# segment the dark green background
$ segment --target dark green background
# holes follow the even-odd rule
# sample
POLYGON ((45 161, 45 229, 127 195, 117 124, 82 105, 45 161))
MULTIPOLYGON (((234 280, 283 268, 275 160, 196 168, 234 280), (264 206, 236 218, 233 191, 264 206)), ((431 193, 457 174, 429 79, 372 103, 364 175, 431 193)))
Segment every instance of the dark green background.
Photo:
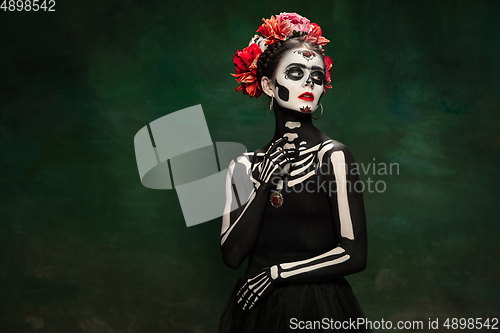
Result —
POLYGON ((364 272, 348 278, 370 320, 424 320, 451 317, 499 317, 499 271, 498 164, 500 160, 500 1, 225 1, 104 1, 56 1, 56 12, 0 12, 0 135, 1 167, 0 254, 0 332, 215 332, 222 308, 240 272, 223 266, 218 246, 220 219, 186 228, 175 191, 156 191, 141 186, 134 154, 133 137, 140 128, 163 115, 197 104, 202 104, 213 141, 238 141, 252 151, 264 145, 272 137, 274 120, 267 112, 265 98, 255 100, 232 91, 238 85, 228 73, 233 72, 232 54, 245 47, 263 18, 283 11, 298 12, 321 25, 324 35, 332 42, 325 48, 334 61, 333 88, 322 100, 326 114, 316 123, 326 134, 348 145, 359 163, 399 163, 400 175, 361 175, 364 180, 386 181, 385 193, 365 193, 369 235, 369 265, 364 272))

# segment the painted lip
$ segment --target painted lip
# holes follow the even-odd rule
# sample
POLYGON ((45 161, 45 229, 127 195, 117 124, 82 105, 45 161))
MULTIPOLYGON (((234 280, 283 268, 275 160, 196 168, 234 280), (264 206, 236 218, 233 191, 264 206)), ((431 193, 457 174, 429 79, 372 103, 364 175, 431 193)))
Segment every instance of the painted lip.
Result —
POLYGON ((314 101, 314 96, 313 94, 309 92, 305 92, 298 96, 298 98, 306 101, 314 101))

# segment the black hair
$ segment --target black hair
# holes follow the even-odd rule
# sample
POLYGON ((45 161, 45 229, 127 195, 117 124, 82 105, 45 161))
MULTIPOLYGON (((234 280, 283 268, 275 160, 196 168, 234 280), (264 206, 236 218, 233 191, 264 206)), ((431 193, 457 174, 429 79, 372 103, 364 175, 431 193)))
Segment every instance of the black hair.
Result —
POLYGON ((265 76, 273 80, 279 62, 288 50, 302 46, 304 46, 311 50, 320 55, 324 61, 323 51, 320 47, 304 40, 300 37, 293 37, 285 41, 278 41, 273 44, 268 46, 267 48, 260 56, 257 63, 257 79, 260 85, 261 78, 265 76))

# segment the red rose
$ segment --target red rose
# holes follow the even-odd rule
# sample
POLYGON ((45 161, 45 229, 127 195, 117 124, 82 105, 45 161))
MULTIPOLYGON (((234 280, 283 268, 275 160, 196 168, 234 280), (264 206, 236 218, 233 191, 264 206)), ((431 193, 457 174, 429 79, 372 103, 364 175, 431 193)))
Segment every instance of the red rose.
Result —
POLYGON ((243 52, 240 50, 239 49, 235 55, 234 53, 233 61, 236 68, 236 73, 239 74, 240 74, 249 70, 248 69, 247 65, 239 55, 240 54, 243 52))
POLYGON ((236 74, 239 74, 251 71, 255 71, 256 67, 256 63, 255 60, 261 55, 262 51, 258 45, 253 43, 247 47, 242 50, 244 51, 238 50, 233 59, 236 69, 236 74))
POLYGON ((330 86, 331 78, 331 74, 333 67, 333 63, 332 59, 328 56, 324 56, 325 68, 326 72, 325 73, 325 79, 326 83, 324 86, 324 90, 332 88, 331 84, 330 86))
POLYGON ((329 56, 325 56, 324 58, 325 64, 326 73, 325 74, 326 80, 329 84, 331 81, 331 74, 333 66, 333 62, 331 58, 329 56))
POLYGON ((245 94, 258 98, 262 92, 256 78, 257 61, 262 52, 261 48, 257 44, 253 43, 242 50, 238 50, 233 59, 236 69, 236 74, 232 74, 240 85, 234 90, 241 91, 245 94))

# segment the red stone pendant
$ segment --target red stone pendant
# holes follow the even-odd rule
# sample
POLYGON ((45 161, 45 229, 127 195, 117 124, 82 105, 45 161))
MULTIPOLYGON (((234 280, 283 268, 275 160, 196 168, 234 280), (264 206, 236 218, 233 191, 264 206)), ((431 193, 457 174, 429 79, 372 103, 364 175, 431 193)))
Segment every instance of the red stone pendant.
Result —
POLYGON ((272 206, 276 208, 278 208, 282 206, 283 204, 283 197, 280 192, 271 192, 270 197, 270 201, 272 206))

